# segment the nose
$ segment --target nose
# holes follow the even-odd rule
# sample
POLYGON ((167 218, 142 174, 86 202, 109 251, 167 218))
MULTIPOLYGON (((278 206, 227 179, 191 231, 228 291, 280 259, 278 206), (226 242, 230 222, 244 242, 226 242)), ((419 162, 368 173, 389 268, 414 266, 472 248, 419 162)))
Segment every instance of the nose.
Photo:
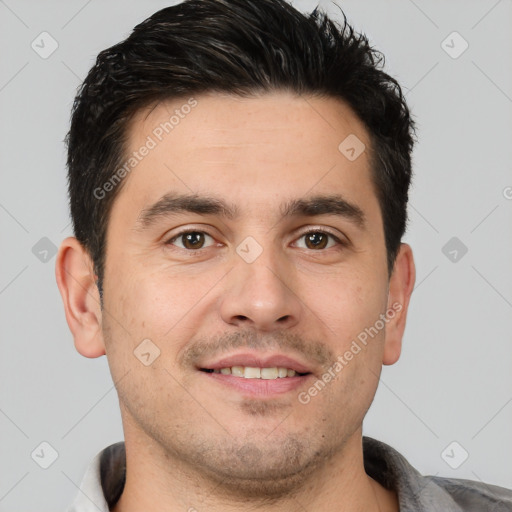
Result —
POLYGON ((294 327, 300 321, 304 306, 294 288, 294 273, 292 269, 283 264, 279 265, 268 256, 264 256, 267 251, 264 251, 255 262, 247 263, 241 259, 237 260, 232 271, 227 274, 227 280, 220 306, 220 312, 222 319, 225 323, 239 327, 247 327, 263 331, 269 331, 294 327))

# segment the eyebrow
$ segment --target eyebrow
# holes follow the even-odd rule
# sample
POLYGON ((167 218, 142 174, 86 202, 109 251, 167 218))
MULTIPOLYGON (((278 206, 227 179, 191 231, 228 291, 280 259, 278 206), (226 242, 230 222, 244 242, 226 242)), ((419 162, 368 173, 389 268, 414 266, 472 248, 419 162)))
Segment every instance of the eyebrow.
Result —
MULTIPOLYGON (((157 202, 142 210, 137 220, 135 227, 143 230, 147 229, 162 219, 176 214, 191 213, 202 215, 216 215, 231 220, 236 219, 240 214, 238 207, 223 200, 210 196, 202 196, 191 194, 165 194, 157 202)), ((312 217, 323 215, 333 215, 347 219, 360 229, 364 230, 366 226, 366 218, 362 209, 339 195, 317 195, 311 197, 291 200, 283 204, 280 209, 281 219, 300 216, 312 217)))

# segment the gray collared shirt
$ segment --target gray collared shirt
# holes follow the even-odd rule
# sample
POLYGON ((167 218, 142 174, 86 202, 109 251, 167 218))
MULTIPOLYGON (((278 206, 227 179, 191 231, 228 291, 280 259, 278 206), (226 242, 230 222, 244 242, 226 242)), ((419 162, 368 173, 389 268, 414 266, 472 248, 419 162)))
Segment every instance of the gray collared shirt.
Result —
MULTIPOLYGON (((397 492, 401 512, 458 512, 462 511, 481 512, 512 512, 512 491, 504 488, 475 481, 428 476, 423 476, 407 462, 403 456, 386 444, 368 437, 363 437, 363 448, 365 469, 367 474, 387 488, 397 492)), ((120 442, 112 445, 102 451, 94 458, 86 472, 75 500, 67 512, 109 512, 109 507, 113 507, 121 495, 125 481, 126 464, 124 443, 120 442)))

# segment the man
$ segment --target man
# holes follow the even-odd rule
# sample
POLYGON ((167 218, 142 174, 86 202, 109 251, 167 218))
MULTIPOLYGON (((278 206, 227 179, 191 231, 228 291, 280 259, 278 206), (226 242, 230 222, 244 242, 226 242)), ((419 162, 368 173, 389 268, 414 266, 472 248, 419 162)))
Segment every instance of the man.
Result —
POLYGON ((93 460, 71 510, 268 511, 409 511, 512 510, 512 491, 481 483, 420 476, 399 453, 383 443, 362 436, 362 422, 376 392, 381 367, 398 361, 415 272, 411 247, 401 242, 405 229, 414 127, 398 83, 382 71, 380 55, 345 22, 341 28, 317 11, 306 17, 281 0, 191 0, 161 11, 136 27, 127 40, 101 53, 76 98, 68 141, 69 193, 75 236, 63 241, 57 259, 57 280, 77 350, 88 358, 106 354, 119 397, 125 440, 104 450, 93 460))

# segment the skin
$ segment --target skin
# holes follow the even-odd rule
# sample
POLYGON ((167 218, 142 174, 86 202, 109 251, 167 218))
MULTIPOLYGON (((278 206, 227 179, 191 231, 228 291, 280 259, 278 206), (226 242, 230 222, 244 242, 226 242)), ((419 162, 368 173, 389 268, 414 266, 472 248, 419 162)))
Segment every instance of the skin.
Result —
MULTIPOLYGON (((72 237, 62 243, 57 260, 57 279, 77 351, 89 358, 106 354, 119 397, 127 454, 127 482, 115 512, 152 509, 212 511, 241 510, 282 511, 301 510, 398 511, 397 496, 366 475, 363 464, 361 424, 375 394, 382 365, 395 363, 399 358, 408 305, 416 277, 411 247, 402 244, 390 279, 388 275, 382 218, 370 175, 369 136, 364 126, 347 105, 337 99, 299 96, 278 91, 249 99, 217 94, 199 95, 196 106, 128 175, 114 203, 109 222, 104 282, 104 308, 100 307, 93 266, 86 250, 72 237), (207 360, 245 348, 267 354, 284 353, 310 365, 312 372, 296 390, 270 396, 250 396, 215 381, 196 368, 207 360), (216 214, 180 213, 161 218, 145 230, 139 225, 143 212, 168 192, 214 196, 238 207, 239 216, 231 220, 216 214), (323 194, 339 194, 362 210, 367 224, 363 230, 349 219, 333 215, 280 217, 280 208, 284 202, 323 194), (402 307, 371 340, 307 405, 297 400, 298 393, 309 389, 339 355, 343 355, 360 332, 369 327, 395 303, 402 307), (349 134, 355 134, 368 148, 355 161, 349 161, 337 148, 349 134), (183 237, 166 244, 183 228, 206 232, 203 250, 185 249, 183 237), (133 350, 148 337, 160 349, 160 356, 149 366, 142 365, 133 350), (307 245, 303 233, 326 230, 346 242, 342 246, 332 238, 324 249, 307 245), (253 263, 247 263, 235 250, 250 235, 263 250, 253 263)), ((185 103, 187 98, 165 102, 136 113, 129 130, 129 152, 141 148, 151 131, 185 103)))

